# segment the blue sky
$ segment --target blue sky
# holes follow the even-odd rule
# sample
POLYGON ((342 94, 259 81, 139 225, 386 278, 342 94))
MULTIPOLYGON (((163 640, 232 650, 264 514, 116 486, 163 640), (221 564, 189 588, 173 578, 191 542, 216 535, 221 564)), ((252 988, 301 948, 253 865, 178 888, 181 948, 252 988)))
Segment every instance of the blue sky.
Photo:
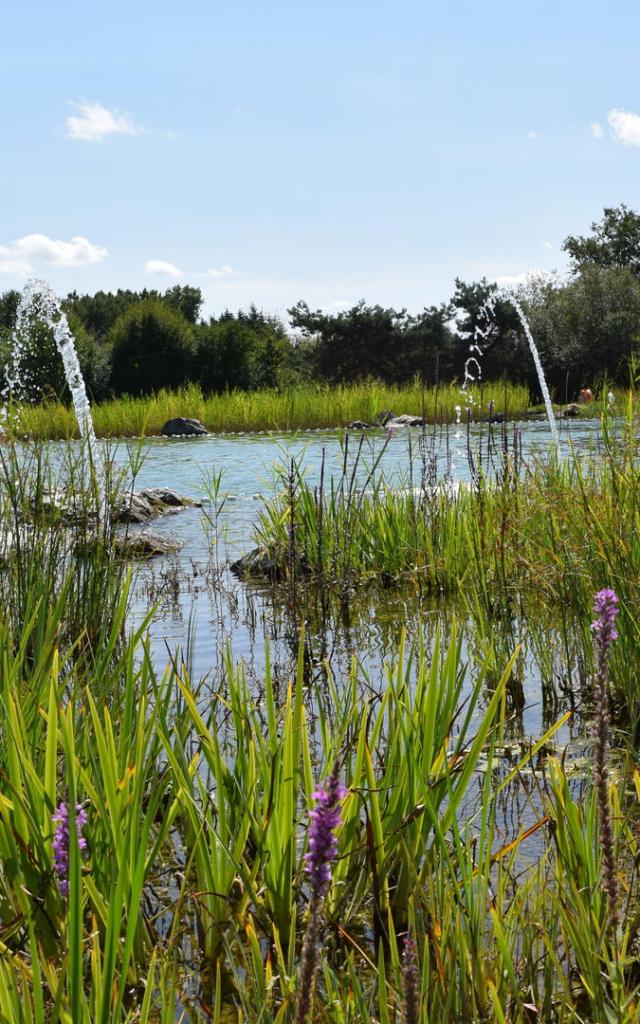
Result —
POLYGON ((640 8, 636 2, 459 2, 330 0, 314 4, 279 2, 85 2, 26 0, 4 6, 0 44, 0 290, 21 286, 29 276, 46 277, 59 292, 191 283, 202 288, 208 313, 255 303, 280 314, 299 299, 333 310, 361 299, 416 310, 451 297, 455 277, 511 280, 528 271, 565 268, 561 245, 567 233, 584 233, 605 207, 625 203, 640 210, 640 8))

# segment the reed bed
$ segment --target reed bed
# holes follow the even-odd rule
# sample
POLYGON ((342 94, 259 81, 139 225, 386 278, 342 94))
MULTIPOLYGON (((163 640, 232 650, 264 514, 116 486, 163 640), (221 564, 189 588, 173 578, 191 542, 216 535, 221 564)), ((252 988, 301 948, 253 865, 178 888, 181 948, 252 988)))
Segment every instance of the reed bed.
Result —
POLYGON ((473 616, 487 628, 492 620, 517 613, 554 616, 558 622, 587 619, 593 594, 608 583, 621 598, 620 633, 616 679, 630 722, 640 719, 640 703, 631 653, 640 642, 637 610, 640 606, 640 482, 633 397, 629 396, 625 425, 613 432, 611 422, 604 418, 600 450, 559 461, 552 456, 522 462, 517 430, 508 427, 488 429, 479 449, 468 445, 472 481, 465 485, 434 479, 429 433, 423 433, 421 470, 390 487, 380 469, 383 450, 364 469, 365 445, 357 440, 340 479, 312 488, 297 461, 280 467, 278 495, 264 503, 255 530, 255 540, 273 574, 296 583, 299 593, 319 593, 345 602, 362 586, 413 585, 417 594, 440 600, 462 597, 473 616))
MULTIPOLYGON (((355 419, 373 424, 377 415, 385 410, 425 417, 431 422, 456 421, 455 407, 471 405, 485 416, 489 404, 513 417, 523 414, 530 405, 529 391, 524 387, 497 383, 469 389, 464 396, 454 384, 424 389, 419 382, 406 386, 393 387, 374 382, 347 386, 303 385, 286 389, 249 392, 237 391, 205 396, 197 385, 142 398, 123 397, 96 405, 92 410, 96 434, 101 437, 142 436, 159 435, 166 420, 180 416, 197 418, 212 432, 284 431, 343 427, 355 419)), ((20 431, 34 439, 61 439, 77 437, 77 426, 72 408, 59 403, 21 408, 20 431)))
MULTIPOLYGON (((46 500, 54 480, 37 453, 3 462, 1 518, 5 546, 0 580, 6 613, 0 621, 0 1017, 6 1024, 74 1024, 197 1021, 275 1024, 313 1019, 325 1024, 444 1024, 448 1022, 638 1022, 640 917, 637 880, 640 780, 633 755, 611 757, 606 730, 599 729, 598 785, 569 775, 569 765, 553 753, 564 715, 512 762, 504 757, 510 689, 518 651, 501 660, 490 618, 476 617, 474 663, 464 656, 461 627, 452 617, 428 649, 415 637, 403 637, 387 665, 385 686, 377 692, 356 660, 346 677, 308 686, 301 629, 297 670, 282 691, 268 663, 260 687, 251 688, 229 649, 219 678, 197 682, 177 658, 160 674, 151 659, 144 622, 132 632, 126 625, 130 578, 112 551, 109 529, 99 530, 90 486, 82 514, 59 520, 46 500), (310 812, 319 805, 317 785, 330 774, 341 782, 330 878, 318 897, 309 886, 310 812), (525 785, 529 821, 506 835, 499 808, 512 787, 525 785), (314 991, 301 991, 302 938, 312 933, 314 991), (538 857, 526 856, 532 841, 541 849, 538 857)), ((629 593, 622 595, 619 636, 606 641, 631 658, 638 650, 625 618, 629 593)), ((610 501, 622 502, 633 459, 620 456, 620 474, 609 471, 610 501)), ((604 717, 609 669, 616 685, 620 667, 615 653, 602 667, 599 715, 604 717)), ((81 469, 73 467, 74 491, 83 494, 81 469)), ((560 467, 550 467, 551 483, 564 480, 560 467)), ((557 542, 546 561, 564 555, 557 542)), ((597 542, 588 538, 587 554, 595 557, 597 542)))

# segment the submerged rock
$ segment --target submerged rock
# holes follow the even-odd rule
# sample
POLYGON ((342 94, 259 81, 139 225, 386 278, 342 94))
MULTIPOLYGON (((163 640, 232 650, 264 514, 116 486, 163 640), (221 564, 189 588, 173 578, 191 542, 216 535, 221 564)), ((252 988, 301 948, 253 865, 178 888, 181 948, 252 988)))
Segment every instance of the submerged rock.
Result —
POLYGON ((372 425, 364 421, 358 420, 354 420, 347 424, 347 429, 360 430, 367 429, 371 427, 372 425))
POLYGON ((255 548, 231 564, 230 569, 238 578, 243 579, 250 577, 254 577, 273 580, 281 577, 282 571, 277 561, 259 548, 255 548))
POLYGON ((147 559, 176 552, 181 546, 177 541, 142 531, 132 534, 122 534, 114 537, 114 545, 119 554, 126 558, 147 559))
POLYGON ((209 432, 200 421, 196 419, 177 417, 167 421, 161 429, 162 436, 200 436, 205 435, 209 432))

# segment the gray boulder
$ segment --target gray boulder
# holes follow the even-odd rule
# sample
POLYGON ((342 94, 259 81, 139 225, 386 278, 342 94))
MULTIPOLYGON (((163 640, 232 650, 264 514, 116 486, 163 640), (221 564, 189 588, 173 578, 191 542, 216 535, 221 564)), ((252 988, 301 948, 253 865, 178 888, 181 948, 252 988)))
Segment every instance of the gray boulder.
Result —
POLYGON ((177 417, 167 421, 162 428, 160 433, 164 436, 200 436, 205 435, 209 432, 200 421, 196 419, 177 417))
POLYGON ((201 503, 187 497, 183 496, 168 488, 148 488, 141 491, 122 495, 118 504, 112 509, 112 521, 118 523, 141 524, 152 518, 171 512, 190 507, 200 507, 201 503))
POLYGON ((402 414, 389 419, 383 424, 386 430, 392 430, 407 427, 423 426, 425 421, 420 417, 409 414, 402 414))

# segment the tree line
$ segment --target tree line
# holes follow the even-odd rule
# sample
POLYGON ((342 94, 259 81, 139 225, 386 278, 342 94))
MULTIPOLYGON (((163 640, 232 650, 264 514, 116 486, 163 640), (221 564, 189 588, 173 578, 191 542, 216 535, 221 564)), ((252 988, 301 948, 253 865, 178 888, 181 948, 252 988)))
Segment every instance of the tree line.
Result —
MULTIPOLYGON (((162 293, 155 290, 104 292, 89 295, 69 294, 62 304, 76 339, 80 363, 93 401, 119 395, 142 395, 196 381, 206 393, 235 389, 277 388, 308 381, 347 383, 369 378, 400 384, 418 378, 430 385, 460 379, 473 342, 480 342, 482 379, 527 384, 535 395, 539 387, 520 320, 510 299, 493 281, 457 281, 450 301, 415 314, 362 302, 336 314, 312 309, 302 300, 289 310, 290 326, 256 308, 202 318, 203 295, 197 287, 177 285, 162 293)), ((597 386, 603 381, 626 383, 640 340, 640 215, 623 206, 608 209, 586 236, 569 236, 563 244, 571 263, 567 279, 543 276, 529 280, 515 292, 529 319, 551 389, 557 400, 570 400, 583 385, 597 386)), ((50 333, 36 318, 20 347, 27 396, 34 399, 65 396, 63 370, 50 333)), ((13 357, 11 338, 20 294, 9 290, 0 296, 0 365, 5 369, 13 357)))

